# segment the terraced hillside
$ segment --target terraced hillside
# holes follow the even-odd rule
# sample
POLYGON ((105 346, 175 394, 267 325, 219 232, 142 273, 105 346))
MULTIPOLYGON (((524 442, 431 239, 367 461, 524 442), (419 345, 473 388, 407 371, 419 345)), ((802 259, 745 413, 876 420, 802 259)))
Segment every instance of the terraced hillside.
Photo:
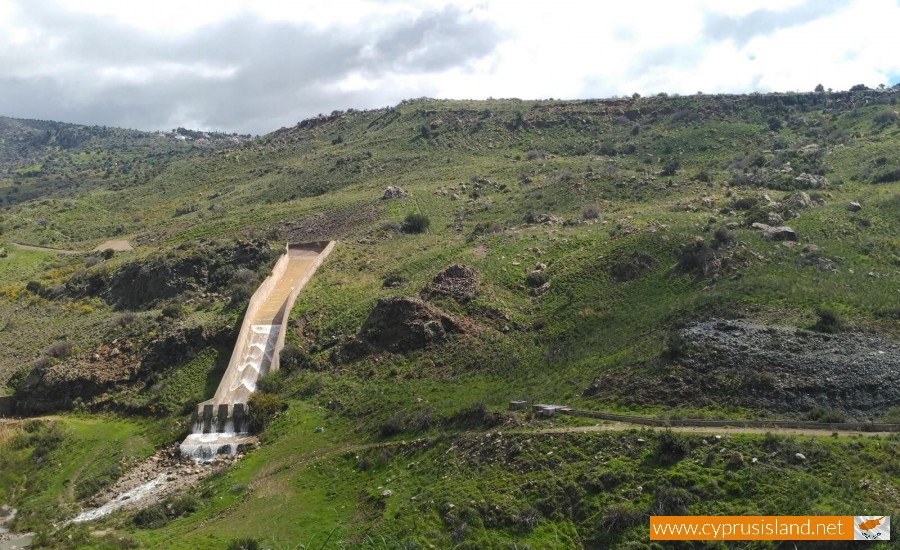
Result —
MULTIPOLYGON (((247 298, 268 270, 281 243, 335 239, 338 244, 292 311, 281 372, 262 380, 257 422, 264 446, 206 484, 194 505, 145 525, 124 513, 107 521, 116 533, 150 546, 220 547, 235 537, 256 537, 275 545, 336 543, 489 546, 520 544, 599 547, 645 541, 644 516, 655 511, 802 513, 788 503, 800 485, 818 513, 845 513, 837 492, 850 486, 860 506, 882 515, 897 507, 897 441, 734 436, 726 446, 684 436, 616 433, 607 439, 534 433, 545 426, 524 413, 500 413, 511 399, 665 416, 899 421, 900 403, 885 387, 900 365, 900 133, 894 89, 830 93, 668 97, 573 101, 408 101, 388 110, 335 112, 253 139, 234 137, 192 147, 166 136, 125 153, 99 131, 91 134, 93 152, 67 153, 52 141, 13 153, 6 123, 0 172, 29 199, 7 201, 0 211, 0 240, 85 251, 111 238, 129 239, 134 251, 66 255, 5 245, 0 272, 0 375, 24 412, 80 411, 102 423, 113 417, 159 445, 182 437, 191 405, 210 397, 225 365, 247 298), (80 156, 150 167, 136 178, 112 171, 107 178, 80 176, 80 156), (29 172, 44 157, 53 159, 54 183, 70 172, 73 185, 31 185, 29 172), (290 515, 270 530, 252 527, 278 508, 290 515), (446 454, 460 453, 458 469, 447 469, 446 454), (765 454, 765 474, 749 461, 765 454)), ((59 493, 60 509, 40 510, 19 491, 20 525, 38 526, 42 514, 65 517, 83 495, 59 493)), ((1 451, 24 471, 21 488, 50 471, 24 458, 30 446, 1 451)), ((99 490, 120 474, 83 472, 99 490)))

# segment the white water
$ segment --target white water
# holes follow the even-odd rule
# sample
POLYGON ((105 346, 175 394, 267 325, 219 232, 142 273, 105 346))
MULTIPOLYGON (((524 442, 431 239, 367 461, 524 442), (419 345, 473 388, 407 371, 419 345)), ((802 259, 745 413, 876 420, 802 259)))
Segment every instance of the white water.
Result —
POLYGON ((120 494, 108 502, 97 508, 83 512, 70 521, 74 523, 79 523, 96 520, 111 513, 116 511, 124 506, 130 501, 141 498, 150 493, 165 481, 166 474, 162 473, 152 480, 146 483, 128 491, 120 494))
POLYGON ((179 447, 181 456, 191 458, 197 461, 203 462, 207 462, 211 461, 219 455, 233 456, 237 452, 239 443, 236 436, 247 435, 246 432, 237 434, 232 431, 231 432, 199 433, 190 434, 179 447))
MULTIPOLYGON (((204 433, 204 420, 201 416, 194 422, 192 432, 180 446, 181 455, 199 461, 210 461, 219 455, 233 456, 241 443, 245 443, 248 432, 244 431, 236 432, 232 416, 234 403, 246 404, 249 397, 256 389, 258 379, 269 371, 272 363, 274 351, 280 331, 281 325, 251 325, 250 339, 243 351, 236 368, 236 375, 230 382, 223 404, 229 404, 229 416, 224 422, 223 430, 219 432, 204 433)), ((212 428, 216 429, 221 419, 213 417, 212 428)), ((214 414, 218 414, 218 406, 214 406, 214 414)))

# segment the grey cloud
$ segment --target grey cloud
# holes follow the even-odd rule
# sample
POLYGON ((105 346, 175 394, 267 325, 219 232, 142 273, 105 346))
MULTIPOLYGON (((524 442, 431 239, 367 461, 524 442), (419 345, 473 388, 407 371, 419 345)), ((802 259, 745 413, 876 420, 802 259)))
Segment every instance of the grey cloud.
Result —
POLYGON ((22 7, 28 26, 42 29, 59 46, 24 50, 0 41, 0 114, 152 129, 191 123, 226 131, 267 132, 311 115, 347 107, 366 108, 391 104, 411 95, 428 95, 435 92, 421 85, 412 90, 385 89, 371 93, 334 91, 334 85, 355 72, 376 80, 396 74, 409 75, 425 74, 466 65, 491 53, 504 37, 494 24, 470 18, 455 7, 428 12, 417 18, 371 21, 359 27, 339 26, 323 29, 307 25, 267 22, 249 14, 178 37, 160 37, 118 26, 100 18, 68 12, 56 6, 31 1, 22 7), (154 77, 148 83, 136 84, 118 81, 96 81, 92 75, 100 68, 144 68, 151 71, 160 66, 202 67, 234 73, 225 78, 187 72, 174 77, 154 77))
POLYGON ((737 45, 742 46, 757 36, 767 36, 781 29, 802 25, 820 18, 834 14, 850 4, 849 0, 808 0, 802 4, 783 10, 776 11, 770 10, 757 10, 742 16, 734 17, 721 14, 708 14, 705 20, 703 32, 703 37, 714 40, 734 40, 737 45))

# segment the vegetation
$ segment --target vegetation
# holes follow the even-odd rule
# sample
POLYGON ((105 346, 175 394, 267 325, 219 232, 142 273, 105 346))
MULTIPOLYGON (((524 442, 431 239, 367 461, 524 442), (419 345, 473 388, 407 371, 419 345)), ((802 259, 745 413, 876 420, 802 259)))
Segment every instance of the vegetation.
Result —
MULTIPOLYGON (((646 542, 646 516, 653 513, 884 514, 896 505, 900 450, 893 438, 725 436, 722 440, 674 431, 564 432, 580 422, 569 417, 540 423, 528 414, 504 412, 510 399, 664 416, 771 417, 772 412, 713 399, 707 407, 672 410, 656 403, 597 398, 587 391, 599 372, 640 373, 665 383, 671 363, 690 363, 692 350, 677 328, 701 319, 738 317, 826 333, 865 331, 893 340, 900 336, 895 303, 900 253, 900 127, 890 115, 900 90, 857 91, 572 101, 409 101, 388 109, 331 113, 256 139, 177 132, 182 137, 6 119, 0 125, 0 231, 0 384, 20 396, 41 372, 71 376, 82 396, 53 403, 59 419, 0 432, 0 499, 22 510, 16 527, 34 528, 72 516, 79 500, 107 486, 136 460, 183 436, 191 408, 212 394, 224 369, 246 304, 286 241, 340 241, 291 311, 280 373, 264 378, 248 409, 264 444, 222 474, 207 478, 196 499, 102 520, 126 544, 174 548, 367 546, 374 547, 639 547, 646 542), (413 296, 446 317, 408 323, 443 337, 402 353, 378 349, 340 362, 380 299, 413 296), (468 297, 421 291, 453 263, 477 272, 468 297), (109 255, 90 251, 111 238, 129 239, 137 248, 109 255), (797 242, 767 238, 753 223, 793 228, 797 242), (410 196, 381 200, 388 186, 401 186, 410 196), (85 382, 97 373, 117 376, 106 386, 85 382), (441 333, 438 319, 461 329, 441 333)), ((789 415, 827 423, 862 419, 845 411, 811 407, 789 415)), ((83 546, 107 544, 86 529, 71 527, 42 539, 62 547, 68 535, 83 546)), ((747 391, 772 391, 778 380, 762 372, 747 391)))

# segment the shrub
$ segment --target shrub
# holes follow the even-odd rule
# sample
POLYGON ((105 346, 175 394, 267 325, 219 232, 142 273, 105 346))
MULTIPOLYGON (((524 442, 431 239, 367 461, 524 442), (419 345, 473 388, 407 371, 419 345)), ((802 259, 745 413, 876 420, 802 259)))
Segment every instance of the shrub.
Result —
POLYGON ((486 405, 480 401, 458 411, 448 418, 445 423, 454 427, 469 429, 476 428, 489 428, 497 425, 502 421, 502 416, 498 413, 488 411, 486 405))
POLYGON ((681 272, 686 273, 693 273, 704 276, 708 276, 715 273, 719 270, 721 263, 715 250, 704 241, 699 238, 692 243, 684 246, 676 250, 675 254, 677 259, 676 269, 681 272))
POLYGON ((169 319, 179 319, 185 317, 185 308, 180 304, 175 303, 173 304, 169 304, 163 307, 161 311, 161 317, 169 319))
POLYGON ((816 310, 816 314, 818 318, 816 322, 811 328, 817 332, 830 333, 837 333, 842 331, 844 327, 844 322, 837 312, 829 308, 821 307, 816 310))
POLYGON ((120 314, 113 318, 112 322, 113 326, 121 328, 126 327, 131 325, 137 321, 138 317, 135 313, 131 312, 125 312, 120 314))
POLYGON ((284 386, 284 373, 280 370, 275 371, 271 371, 258 379, 256 387, 257 391, 266 393, 277 394, 281 392, 284 386))
POLYGON ((238 539, 234 539, 229 542, 226 548, 228 550, 259 550, 260 546, 258 540, 251 538, 240 538, 238 539))
POLYGON ((394 232, 398 233, 401 232, 402 228, 401 224, 392 220, 388 220, 381 223, 381 229, 385 231, 394 232))
POLYGON ((663 176, 674 176, 680 168, 680 162, 676 159, 671 159, 666 161, 663 168, 662 173, 663 176))
POLYGON ((648 254, 639 252, 635 252, 626 260, 612 265, 609 272, 612 279, 618 282, 626 282, 640 278, 654 268, 658 263, 656 259, 648 254))
POLYGON ((308 368, 310 364, 310 359, 308 353, 300 346, 292 342, 285 345, 280 354, 279 364, 279 368, 289 374, 296 372, 304 368, 308 368))
POLYGON ((157 504, 145 509, 138 511, 133 518, 134 524, 139 528, 143 528, 148 529, 158 527, 166 523, 168 520, 165 510, 161 504, 157 504))
POLYGON ((60 341, 50 345, 46 351, 47 356, 57 359, 64 359, 70 356, 73 352, 75 347, 75 343, 67 341, 60 341))
POLYGON ((248 401, 248 414, 249 428, 252 432, 259 433, 263 431, 267 426, 277 415, 285 409, 285 404, 281 398, 276 394, 263 392, 259 391, 252 394, 248 401))
POLYGON ((394 414, 379 425, 379 433, 381 437, 385 438, 402 433, 403 431, 403 424, 401 416, 398 414, 394 414))
POLYGON ((821 423, 841 423, 846 422, 846 416, 842 412, 823 408, 819 406, 814 406, 802 416, 804 420, 820 422, 821 423))
POLYGON ((591 205, 584 208, 582 212, 582 217, 585 219, 596 219, 600 217, 600 207, 597 205, 591 205))
POLYGON ((715 231, 713 238, 712 248, 716 250, 729 247, 735 242, 735 236, 734 232, 725 228, 720 228, 715 231))
POLYGON ((673 329, 666 337, 666 346, 662 356, 673 359, 683 356, 687 348, 687 343, 682 335, 681 331, 677 329, 673 329))
POLYGON ((525 282, 527 286, 534 288, 540 287, 549 281, 549 275, 544 271, 530 271, 526 276, 525 282))
POLYGON ((691 445, 688 438, 677 433, 667 429, 660 434, 658 438, 659 447, 658 448, 658 457, 662 463, 674 463, 684 458, 691 451, 691 445))
POLYGON ((403 232, 408 233, 421 233, 426 231, 430 226, 430 219, 426 215, 415 213, 410 213, 405 218, 402 227, 403 232))
POLYGON ((192 494, 185 494, 167 501, 165 508, 169 516, 174 517, 178 517, 196 512, 200 506, 200 502, 198 498, 192 494))

